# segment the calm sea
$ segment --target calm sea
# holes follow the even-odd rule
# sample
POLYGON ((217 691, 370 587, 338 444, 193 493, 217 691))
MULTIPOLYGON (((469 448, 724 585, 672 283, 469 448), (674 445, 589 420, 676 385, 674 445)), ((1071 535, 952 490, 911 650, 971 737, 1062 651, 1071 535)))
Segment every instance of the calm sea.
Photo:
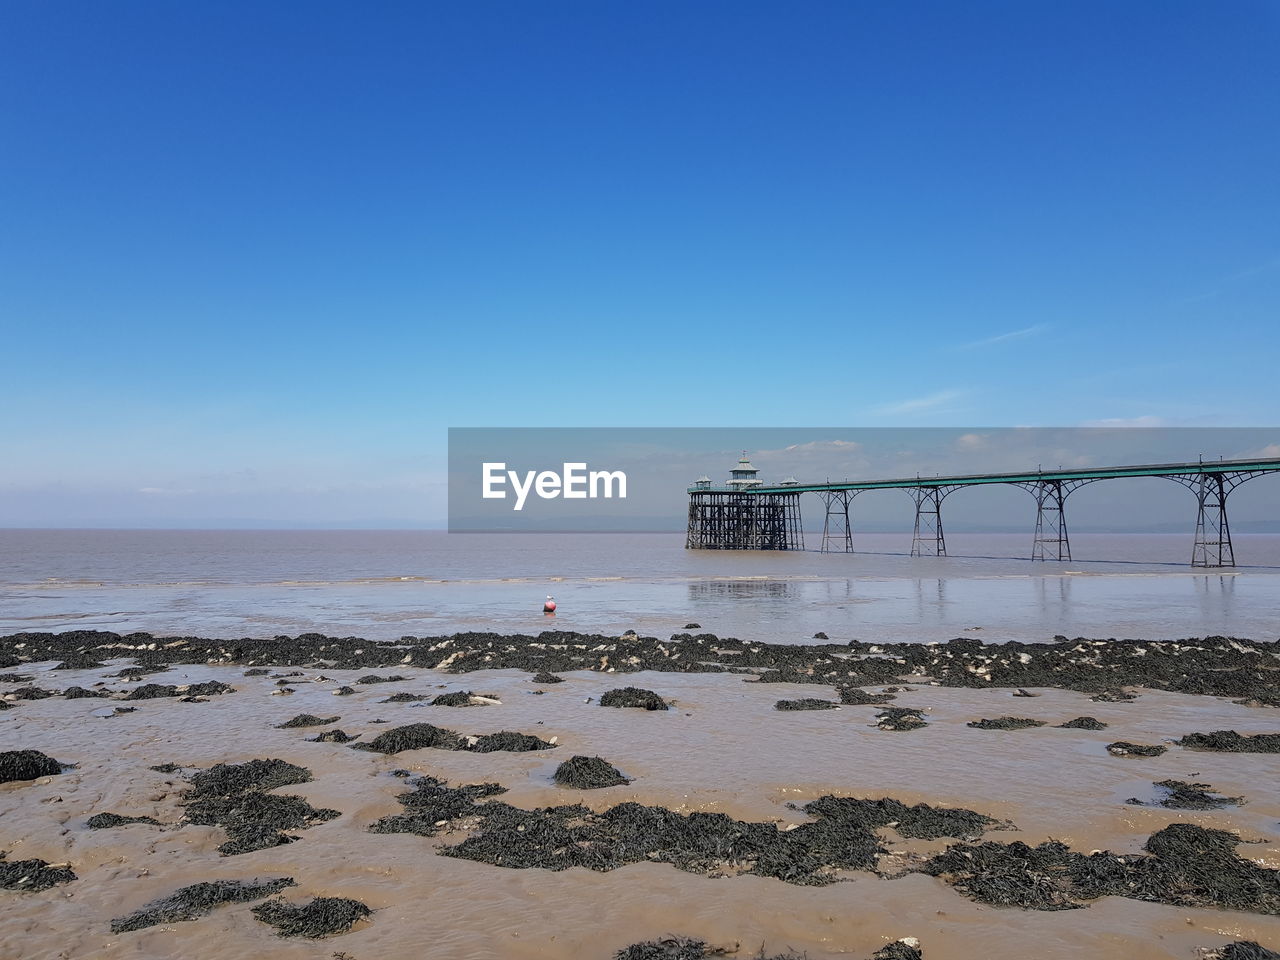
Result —
POLYGON ((1072 563, 1032 563, 1027 535, 949 533, 949 558, 910 558, 910 534, 861 534, 855 554, 718 552, 687 551, 681 534, 452 534, 417 531, 214 531, 0 530, 0 633, 71 628, 255 637, 311 631, 385 639, 469 629, 534 632, 549 628, 666 635, 694 622, 719 635, 797 643, 822 630, 834 639, 944 639, 962 635, 989 639, 1047 640, 1055 635, 1181 637, 1220 633, 1268 640, 1280 636, 1280 535, 1237 535, 1235 570, 1207 572, 1189 567, 1189 535, 1074 535, 1072 563), (552 593, 560 606, 554 618, 541 614, 542 600, 552 593))

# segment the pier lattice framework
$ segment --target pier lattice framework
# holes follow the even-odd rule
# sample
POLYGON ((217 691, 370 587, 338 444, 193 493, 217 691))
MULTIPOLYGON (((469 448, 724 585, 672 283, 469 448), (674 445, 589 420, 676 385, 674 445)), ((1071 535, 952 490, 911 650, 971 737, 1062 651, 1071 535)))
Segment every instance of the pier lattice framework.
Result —
POLYGON ((941 504, 951 494, 965 487, 995 484, 1012 485, 1028 491, 1035 499, 1037 510, 1031 560, 1071 561, 1071 550, 1065 511, 1067 497, 1080 487, 1100 481, 1134 477, 1166 478, 1188 488, 1197 498, 1197 516, 1191 563, 1193 567, 1233 567, 1235 558, 1227 512, 1227 496, 1241 484, 1259 476, 1280 473, 1280 459, 1249 459, 1139 465, 1017 473, 902 478, 864 481, 851 480, 757 486, 750 489, 691 487, 686 546, 692 549, 805 549, 799 501, 801 493, 818 493, 825 507, 821 552, 854 552, 854 537, 848 510, 854 497, 869 490, 900 489, 907 493, 916 505, 911 556, 947 556, 941 504))

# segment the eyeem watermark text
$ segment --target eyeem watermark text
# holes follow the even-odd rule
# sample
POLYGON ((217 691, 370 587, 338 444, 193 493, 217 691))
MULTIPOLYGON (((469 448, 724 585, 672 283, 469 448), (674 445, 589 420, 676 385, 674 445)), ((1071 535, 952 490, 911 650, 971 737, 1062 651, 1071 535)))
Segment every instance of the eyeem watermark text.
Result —
POLYGON ((508 495, 505 487, 509 483, 515 495, 513 509, 518 512, 522 509, 531 490, 543 499, 569 499, 626 498, 627 477, 624 471, 588 471, 586 462, 564 462, 562 474, 552 470, 527 471, 522 475, 514 470, 508 470, 505 462, 484 462, 482 466, 483 487, 482 496, 486 499, 505 499, 508 495))

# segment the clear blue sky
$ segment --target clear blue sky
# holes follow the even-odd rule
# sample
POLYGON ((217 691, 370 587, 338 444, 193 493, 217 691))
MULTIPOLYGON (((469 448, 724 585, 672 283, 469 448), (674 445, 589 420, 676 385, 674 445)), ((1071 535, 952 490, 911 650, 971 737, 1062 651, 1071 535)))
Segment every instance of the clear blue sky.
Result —
POLYGON ((418 517, 417 504, 439 508, 447 425, 1069 425, 1113 419, 1184 425, 1280 423, 1280 5, 1273 2, 753 2, 195 3, 7 0, 0 7, 0 300, 5 384, 0 404, 0 524, 147 519, 418 517))

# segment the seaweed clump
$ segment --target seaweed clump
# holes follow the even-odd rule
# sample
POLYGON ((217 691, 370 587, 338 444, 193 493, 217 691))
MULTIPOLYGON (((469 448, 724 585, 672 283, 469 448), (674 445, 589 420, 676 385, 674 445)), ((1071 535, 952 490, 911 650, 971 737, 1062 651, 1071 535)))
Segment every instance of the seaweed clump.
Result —
POLYGON ((341 716, 323 718, 307 713, 302 713, 285 722, 277 725, 276 729, 306 728, 304 727, 322 726, 338 722, 341 716))
POLYGON ((905 805, 897 801, 823 797, 801 808, 814 819, 782 830, 777 823, 744 822, 719 813, 683 814, 663 807, 624 802, 598 814, 579 804, 526 810, 489 798, 504 789, 491 783, 454 788, 435 778, 424 778, 399 799, 407 813, 380 820, 371 830, 381 833, 414 833, 425 837, 467 828, 471 834, 459 843, 438 848, 440 854, 509 868, 563 870, 574 866, 605 872, 636 862, 665 862, 685 871, 712 876, 754 874, 797 884, 817 885, 833 882, 841 870, 874 870, 878 856, 886 852, 874 831, 891 826, 903 837, 974 837, 995 821, 975 811, 905 805))
POLYGON ((407 833, 422 836, 435 836, 450 822, 469 816, 475 807, 475 801, 507 792, 505 788, 493 783, 473 784, 455 788, 448 786, 447 782, 431 776, 424 776, 417 780, 410 791, 399 795, 396 800, 407 810, 404 814, 386 816, 370 826, 370 832, 382 834, 407 833))
MULTIPOLYGON (((671 936, 632 944, 618 951, 613 960, 706 960, 710 958, 729 956, 738 953, 738 944, 731 947, 714 946, 697 939, 671 936)), ((874 953, 870 960, 923 960, 916 938, 905 938, 889 944, 874 953)), ((789 950, 778 954, 765 954, 763 947, 751 960, 806 960, 808 955, 789 950)))
POLYGON ((1145 745, 1122 741, 1118 741, 1106 745, 1107 751, 1115 756, 1155 757, 1164 754, 1168 749, 1163 745, 1145 745))
POLYGON ((363 685, 387 683, 404 681, 409 678, 399 675, 382 676, 375 674, 369 674, 359 678, 354 682, 363 685))
POLYGON ((394 728, 383 733, 366 743, 356 745, 352 748, 387 754, 394 754, 408 750, 431 748, 484 753, 501 751, 524 752, 554 748, 554 744, 531 735, 509 731, 476 736, 465 736, 429 723, 415 723, 394 728))
POLYGON ((407 692, 399 692, 383 700, 377 702, 384 704, 410 702, 419 702, 429 699, 423 695, 414 694, 407 692))
POLYGON ((1066 729, 1079 729, 1092 730, 1096 731, 1105 729, 1109 726, 1104 722, 1100 721, 1091 716, 1081 716, 1056 726, 1059 728, 1066 729))
POLYGON ((101 813, 90 816, 86 822, 86 826, 91 829, 107 829, 131 824, 140 823, 155 825, 161 825, 159 821, 149 816, 128 816, 111 813, 101 813))
POLYGON ((542 684, 554 684, 564 682, 564 678, 547 671, 538 671, 532 678, 532 682, 542 684))
POLYGON ((966 726, 977 729, 992 730, 1012 730, 1032 728, 1046 725, 1045 721, 1007 716, 1003 716, 993 719, 984 719, 968 722, 966 726))
POLYGON ((780 711, 797 711, 837 709, 839 705, 833 702, 815 698, 803 698, 794 700, 779 700, 774 704, 774 709, 780 711))
POLYGON ((579 756, 571 758, 560 765, 555 772, 554 779, 558 785, 579 789, 596 789, 628 784, 632 781, 606 761, 599 757, 579 756))
POLYGON ((1175 743, 1185 748, 1210 751, 1268 753, 1280 753, 1280 734, 1239 735, 1235 730, 1227 730, 1208 733, 1190 733, 1175 743))
POLYGON ((394 728, 379 735, 372 740, 353 748, 391 755, 408 750, 431 748, 453 750, 461 749, 462 739, 456 732, 427 723, 415 723, 394 728))
POLYGON ((292 877, 286 877, 260 881, 219 880, 194 884, 180 888, 167 897, 152 902, 127 917, 112 919, 111 932, 115 934, 134 931, 157 925, 196 920, 225 903, 244 903, 278 893, 284 888, 296 885, 292 877))
POLYGON ((7 697, 14 700, 23 701, 29 701, 40 700, 58 696, 58 692, 47 690, 33 686, 25 686, 10 692, 7 697))
POLYGON ((1274 669, 1280 641, 1257 641, 1220 636, 1173 640, 1059 638, 1052 644, 1016 642, 984 644, 970 637, 945 643, 831 643, 819 637, 805 644, 747 642, 706 633, 682 632, 663 639, 628 633, 617 636, 548 630, 535 635, 471 632, 383 641, 309 633, 248 642, 242 639, 161 638, 145 633, 122 635, 111 631, 69 630, 61 633, 27 632, 0 637, 0 670, 85 655, 107 658, 129 654, 139 663, 128 672, 134 676, 179 664, 238 664, 249 667, 268 662, 286 666, 348 670, 434 669, 460 674, 481 669, 517 669, 529 672, 600 671, 741 672, 760 682, 788 681, 835 686, 865 686, 896 683, 908 676, 924 677, 946 687, 1029 689, 1059 688, 1116 701, 1113 691, 1146 688, 1280 706, 1274 669))
POLYGON ((325 742, 346 743, 358 739, 358 736, 350 736, 340 729, 333 730, 325 731, 313 738, 308 738, 308 742, 327 743, 325 742))
MULTIPOLYGON (((435 697, 430 704, 436 706, 465 707, 479 705, 475 699, 476 695, 469 691, 453 691, 435 697)), ((488 694, 482 696, 488 699, 498 699, 488 694)))
POLYGON ((133 701, 174 697, 180 695, 177 685, 149 683, 140 686, 131 691, 124 699, 129 701, 133 701))
POLYGON ((1210 951, 1203 955, 1203 960, 1280 960, 1280 954, 1263 947, 1255 941, 1236 941, 1210 951))
POLYGON ((67 688, 63 692, 63 698, 68 699, 95 698, 106 698, 111 695, 109 691, 105 690, 93 690, 78 686, 72 686, 67 688))
POLYGON ((922 872, 945 879, 974 900, 995 905, 1010 905, 1039 910, 1076 909, 1101 896, 1117 896, 1184 907, 1217 907, 1263 914, 1280 914, 1280 871, 1266 868, 1238 855, 1235 850, 1240 838, 1228 832, 1177 822, 1151 835, 1145 843, 1146 854, 1117 855, 1107 851, 1086 855, 1074 852, 1059 842, 1046 842, 1034 848, 1020 842, 1005 844, 987 842, 975 845, 955 844, 922 866, 922 872))
POLYGON ((42 859, 32 859, 17 861, 6 860, 6 853, 0 853, 0 889, 24 892, 37 892, 77 879, 75 874, 67 865, 52 865, 42 859))
POLYGON ((214 680, 187 685, 183 691, 187 696, 196 697, 204 697, 236 692, 234 687, 222 682, 214 680))
POLYGON ((664 711, 669 709, 670 705, 653 691, 635 687, 626 687, 608 691, 601 696, 599 704, 604 707, 633 708, 641 708, 650 711, 664 711))
POLYGON ((857 687, 840 687, 838 691, 841 703, 847 705, 863 705, 882 704, 895 699, 895 694, 886 692, 878 694, 873 694, 857 687))
POLYGON ((877 726, 880 730, 901 731, 917 729, 927 725, 922 709, 899 707, 887 707, 876 714, 877 726))
POLYGON ((260 759, 237 765, 221 764, 195 775, 183 800, 188 821, 195 824, 218 826, 226 831, 229 839, 217 849, 226 856, 246 853, 291 842, 298 839, 282 831, 304 829, 340 816, 340 811, 327 808, 314 808, 302 797, 264 792, 282 786, 309 782, 312 778, 308 769, 277 759, 260 759))
MULTIPOLYGON (((1192 783, 1170 779, 1156 782, 1152 785, 1165 789, 1165 796, 1156 802, 1156 805, 1174 809, 1208 810, 1224 806, 1237 805, 1243 802, 1243 797, 1227 797, 1210 793, 1215 788, 1205 783, 1192 783)), ((1131 798, 1126 803, 1137 805, 1144 805, 1142 800, 1131 798)))
POLYGON ((56 775, 62 773, 62 764, 40 751, 25 749, 0 753, 0 783, 34 780, 45 776, 56 775))
POLYGON ((318 897, 303 905, 292 904, 281 898, 270 900, 253 908, 252 912, 257 919, 277 928, 279 937, 301 937, 315 939, 346 932, 357 922, 370 916, 373 912, 367 905, 355 899, 336 897, 318 897))

